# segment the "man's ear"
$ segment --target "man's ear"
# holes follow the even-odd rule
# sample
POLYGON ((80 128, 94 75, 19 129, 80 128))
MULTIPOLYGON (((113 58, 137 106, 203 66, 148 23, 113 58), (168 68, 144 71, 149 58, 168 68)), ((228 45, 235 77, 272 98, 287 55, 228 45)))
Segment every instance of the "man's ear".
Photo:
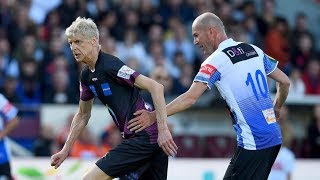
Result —
POLYGON ((93 46, 94 45, 97 44, 97 40, 98 41, 96 37, 93 37, 91 42, 93 46))
POLYGON ((210 36, 217 34, 216 33, 216 31, 214 27, 209 27, 209 32, 210 36))

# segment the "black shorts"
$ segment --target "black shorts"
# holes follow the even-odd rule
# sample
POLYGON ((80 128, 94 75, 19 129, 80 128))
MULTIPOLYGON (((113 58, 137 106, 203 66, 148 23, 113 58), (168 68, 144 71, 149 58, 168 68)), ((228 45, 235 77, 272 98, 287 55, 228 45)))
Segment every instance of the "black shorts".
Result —
POLYGON ((272 147, 264 149, 258 150, 247 150, 243 148, 238 146, 235 153, 232 158, 224 177, 224 180, 267 180, 272 167, 274 163, 280 149, 281 145, 277 145, 272 147))
POLYGON ((0 177, 5 176, 8 180, 12 180, 11 172, 10 163, 8 162, 6 163, 0 164, 0 177))
POLYGON ((96 163, 97 166, 109 176, 115 178, 135 180, 135 179, 144 180, 163 180, 167 179, 168 160, 168 156, 164 152, 158 145, 157 143, 153 144, 150 143, 148 137, 142 136, 125 140, 115 148, 113 149, 103 157, 99 159, 96 163))

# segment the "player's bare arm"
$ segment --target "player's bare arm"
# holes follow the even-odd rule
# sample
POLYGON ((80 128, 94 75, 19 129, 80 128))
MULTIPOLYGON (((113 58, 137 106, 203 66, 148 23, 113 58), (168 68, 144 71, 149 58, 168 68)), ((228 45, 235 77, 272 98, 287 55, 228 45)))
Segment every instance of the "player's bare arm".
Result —
POLYGON ((270 77, 276 81, 277 81, 277 92, 274 101, 274 110, 275 108, 277 119, 279 116, 280 108, 281 108, 286 99, 288 95, 290 83, 290 81, 287 75, 284 73, 278 68, 276 68, 273 72, 269 74, 269 78, 270 77))
MULTIPOLYGON (((153 103, 154 103, 157 122, 158 130, 158 143, 159 145, 164 151, 168 156, 175 156, 173 155, 177 153, 177 147, 175 143, 174 142, 166 122, 167 116, 166 110, 165 108, 164 89, 163 85, 162 85, 155 81, 145 76, 141 75, 140 75, 136 78, 135 82, 135 86, 149 91, 152 97, 153 103)), ((142 127, 140 128, 144 128, 146 127, 142 127)))
POLYGON ((71 125, 69 134, 67 139, 62 150, 51 157, 51 166, 53 166, 57 169, 66 158, 72 147, 72 146, 84 128, 87 124, 90 118, 93 101, 93 99, 92 99, 88 101, 84 101, 80 100, 78 110, 73 119, 71 125))
MULTIPOLYGON (((185 110, 192 106, 197 100, 204 92, 207 88, 207 84, 200 82, 194 82, 189 89, 189 90, 176 98, 170 103, 166 106, 167 114, 169 116, 185 110)), ((134 113, 134 115, 138 116, 129 121, 129 125, 128 127, 131 131, 135 131, 138 132, 144 129, 138 128, 140 124, 151 124, 155 121, 156 117, 155 116, 155 112, 149 112, 144 110, 140 110, 134 113)))

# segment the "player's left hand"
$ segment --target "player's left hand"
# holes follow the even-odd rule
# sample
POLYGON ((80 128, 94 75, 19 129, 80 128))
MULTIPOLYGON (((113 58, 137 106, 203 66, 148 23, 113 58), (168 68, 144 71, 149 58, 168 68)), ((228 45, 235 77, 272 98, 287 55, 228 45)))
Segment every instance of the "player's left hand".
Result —
POLYGON ((176 155, 177 154, 177 150, 178 148, 174 141, 168 128, 168 127, 164 128, 158 128, 158 143, 159 145, 168 156, 172 156, 172 157, 176 155))

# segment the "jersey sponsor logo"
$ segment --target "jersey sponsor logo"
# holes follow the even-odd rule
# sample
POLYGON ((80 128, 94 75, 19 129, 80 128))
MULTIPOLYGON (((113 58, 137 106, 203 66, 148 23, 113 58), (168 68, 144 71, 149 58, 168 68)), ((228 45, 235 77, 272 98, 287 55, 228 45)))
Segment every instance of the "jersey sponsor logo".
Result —
POLYGON ((93 80, 91 81, 97 81, 99 79, 95 77, 91 79, 93 80))
POLYGON ((216 72, 217 69, 212 65, 208 64, 206 64, 202 66, 201 65, 200 72, 205 74, 206 75, 210 76, 211 77, 212 76, 214 72, 216 72))
POLYGON ((276 122, 276 118, 275 116, 274 109, 272 108, 268 108, 270 109, 263 110, 262 112, 268 124, 274 123, 276 122))
POLYGON ((101 84, 101 87, 104 94, 106 96, 112 95, 111 89, 108 83, 103 83, 105 84, 101 84))
POLYGON ((237 63, 241 61, 250 59, 258 56, 258 54, 253 47, 248 44, 245 43, 241 43, 236 46, 229 47, 223 50, 222 51, 229 57, 233 64, 237 63))
POLYGON ((117 76, 125 79, 130 79, 130 77, 135 71, 131 69, 131 68, 125 65, 123 65, 120 69, 117 74, 117 76))

